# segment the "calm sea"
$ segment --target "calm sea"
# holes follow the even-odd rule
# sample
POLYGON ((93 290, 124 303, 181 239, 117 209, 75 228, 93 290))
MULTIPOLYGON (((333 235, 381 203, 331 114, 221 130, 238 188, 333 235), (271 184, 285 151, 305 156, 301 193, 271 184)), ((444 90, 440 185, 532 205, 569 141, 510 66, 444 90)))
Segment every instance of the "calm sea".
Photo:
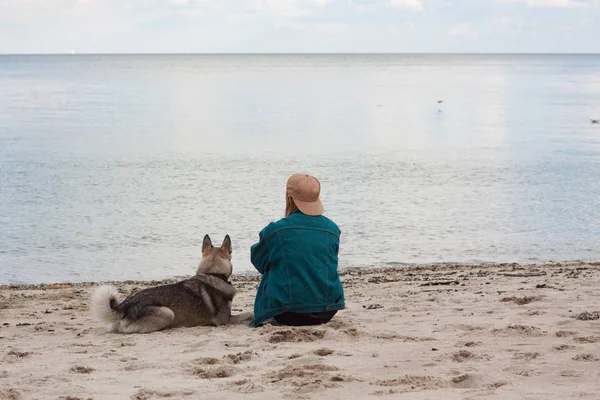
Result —
POLYGON ((600 125, 591 124, 590 118, 600 118, 600 55, 201 55, 77 56, 0 56, 0 283, 23 283, 164 278, 192 274, 200 258, 202 238, 207 232, 218 244, 228 232, 234 243, 234 271, 250 271, 249 248, 257 239, 260 229, 283 214, 285 180, 293 172, 310 172, 321 179, 326 213, 342 228, 341 266, 354 267, 409 263, 543 262, 553 260, 600 260, 600 125))

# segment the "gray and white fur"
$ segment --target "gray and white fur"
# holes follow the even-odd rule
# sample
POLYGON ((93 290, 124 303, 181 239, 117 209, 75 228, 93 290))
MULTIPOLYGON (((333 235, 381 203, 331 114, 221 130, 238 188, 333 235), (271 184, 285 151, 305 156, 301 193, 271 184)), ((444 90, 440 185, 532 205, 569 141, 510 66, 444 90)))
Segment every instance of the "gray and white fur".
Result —
POLYGON ((191 278, 177 283, 148 288, 133 294, 120 303, 117 289, 113 286, 102 286, 96 289, 92 297, 91 310, 95 317, 101 321, 109 324, 108 328, 109 332, 136 333, 148 333, 172 327, 189 327, 205 325, 216 326, 252 321, 253 313, 243 313, 235 316, 231 315, 231 306, 236 290, 228 281, 232 273, 231 254, 232 250, 230 237, 226 236, 221 247, 214 247, 209 236, 205 235, 202 247, 202 259, 198 267, 196 275, 191 278))

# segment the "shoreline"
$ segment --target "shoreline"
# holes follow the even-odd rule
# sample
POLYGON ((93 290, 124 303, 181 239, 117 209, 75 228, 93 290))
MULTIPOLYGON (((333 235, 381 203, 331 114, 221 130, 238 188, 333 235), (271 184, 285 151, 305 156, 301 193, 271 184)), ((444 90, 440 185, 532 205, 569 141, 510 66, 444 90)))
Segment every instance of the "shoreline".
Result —
MULTIPOLYGON (((341 270, 347 305, 329 324, 316 327, 289 328, 270 323, 258 328, 242 326, 178 328, 142 335, 109 334, 89 313, 89 299, 96 283, 43 285, 0 289, 0 399, 71 399, 230 399, 234 400, 297 399, 396 399, 424 400, 434 398, 511 400, 517 398, 542 400, 570 398, 597 399, 600 388, 600 263, 560 263, 549 265, 504 264, 498 265, 356 269, 341 270)), ((258 281, 258 277, 233 277, 238 293, 233 302, 234 313, 251 311, 258 281)), ((116 282, 121 299, 151 282, 116 282)))
MULTIPOLYGON (((533 268, 556 267, 600 266, 600 261, 594 261, 590 262, 577 260, 573 261, 556 262, 552 261, 544 263, 520 263, 514 262, 492 263, 451 263, 429 264, 415 264, 389 263, 385 266, 381 267, 343 267, 339 268, 339 275, 341 277, 358 272, 365 274, 374 273, 382 273, 400 270, 421 271, 433 271, 437 269, 484 268, 533 268)), ((175 283, 193 276, 191 274, 187 276, 176 276, 171 278, 167 278, 154 280, 137 280, 127 279, 121 280, 72 282, 68 281, 57 281, 46 283, 34 283, 0 284, 0 290, 30 290, 41 289, 53 286, 76 287, 88 287, 100 285, 112 285, 135 284, 148 286, 175 283)), ((232 274, 231 279, 234 282, 238 282, 259 281, 260 275, 255 271, 247 271, 249 272, 237 273, 232 274)))

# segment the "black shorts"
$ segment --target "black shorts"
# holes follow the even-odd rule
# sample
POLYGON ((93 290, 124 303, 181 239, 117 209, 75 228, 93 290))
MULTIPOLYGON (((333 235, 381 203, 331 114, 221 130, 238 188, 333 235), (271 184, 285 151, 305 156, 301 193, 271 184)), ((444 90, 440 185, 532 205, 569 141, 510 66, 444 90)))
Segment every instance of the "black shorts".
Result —
POLYGON ((337 312, 337 309, 332 311, 309 313, 298 313, 288 312, 275 316, 274 319, 279 323, 283 325, 292 326, 309 326, 325 324, 331 320, 337 312))

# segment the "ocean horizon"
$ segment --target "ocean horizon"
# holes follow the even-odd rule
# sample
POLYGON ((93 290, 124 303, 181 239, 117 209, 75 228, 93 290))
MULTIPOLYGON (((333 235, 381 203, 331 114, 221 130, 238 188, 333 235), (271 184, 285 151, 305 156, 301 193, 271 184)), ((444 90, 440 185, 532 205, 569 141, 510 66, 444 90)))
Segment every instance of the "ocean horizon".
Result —
POLYGON ((125 52, 94 53, 80 52, 66 52, 58 53, 53 52, 43 53, 32 52, 28 53, 0 53, 0 55, 11 55, 15 56, 28 55, 99 55, 103 56, 124 55, 161 55, 165 56, 182 55, 214 55, 223 56, 230 55, 234 56, 245 55, 269 55, 267 56, 288 55, 392 55, 396 56, 413 55, 442 55, 446 56, 457 55, 479 55, 483 56, 496 55, 533 55, 538 56, 551 55, 600 55, 600 53, 578 52, 496 52, 291 52, 287 53, 279 52, 238 52, 202 52, 176 53, 166 52, 152 52, 148 53, 140 52, 129 53, 125 52))

